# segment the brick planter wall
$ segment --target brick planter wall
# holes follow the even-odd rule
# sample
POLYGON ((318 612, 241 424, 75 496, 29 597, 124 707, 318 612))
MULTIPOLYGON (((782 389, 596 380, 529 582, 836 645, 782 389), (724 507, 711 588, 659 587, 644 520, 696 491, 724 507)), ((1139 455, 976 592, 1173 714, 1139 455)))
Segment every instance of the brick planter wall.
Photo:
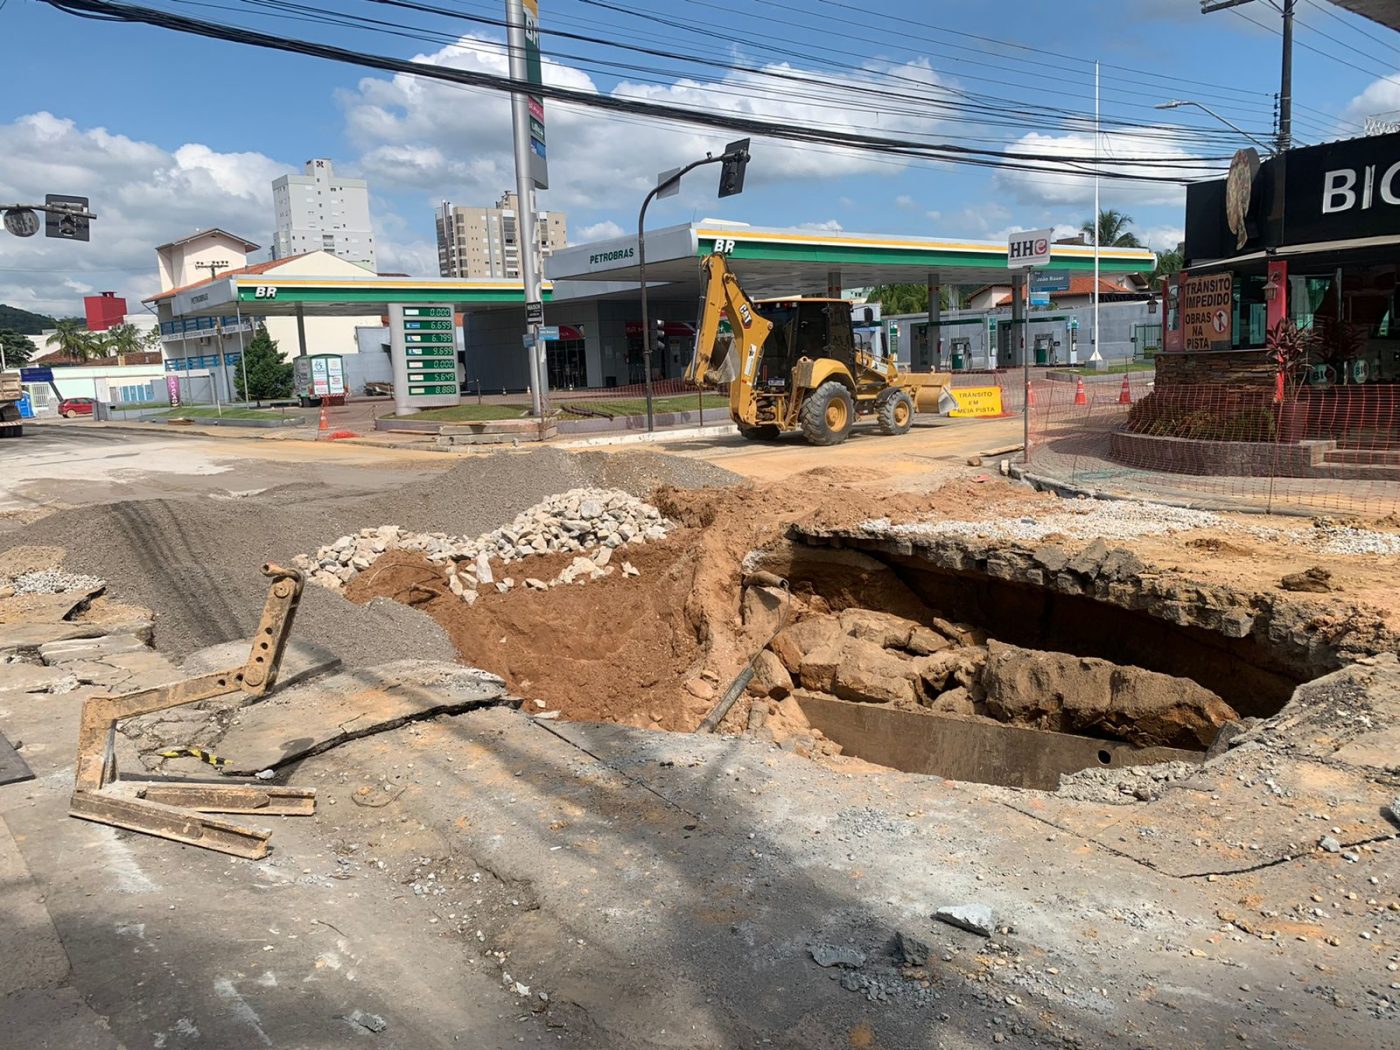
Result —
POLYGON ((1158 389, 1166 387, 1204 385, 1224 385, 1238 387, 1256 387, 1273 391, 1276 381, 1277 368, 1265 349, 1254 350, 1169 353, 1160 353, 1154 356, 1155 372, 1155 384, 1158 389))
POLYGON ((1154 436, 1134 433, 1119 429, 1110 434, 1110 457, 1115 461, 1143 470, 1196 475, 1311 477, 1330 476, 1322 463, 1326 452, 1336 447, 1335 441, 1320 441, 1286 444, 1265 442, 1221 441, 1154 436))

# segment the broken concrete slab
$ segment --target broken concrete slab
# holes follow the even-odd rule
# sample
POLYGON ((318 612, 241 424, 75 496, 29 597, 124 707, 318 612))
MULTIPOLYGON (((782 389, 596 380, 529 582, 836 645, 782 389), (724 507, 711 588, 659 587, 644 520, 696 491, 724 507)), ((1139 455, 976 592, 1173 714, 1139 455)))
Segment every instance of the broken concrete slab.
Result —
POLYGON ((822 943, 809 945, 808 950, 815 962, 825 968, 835 967, 858 968, 865 964, 866 954, 849 945, 841 946, 822 943))
MULTIPOLYGON (((317 675, 339 670, 342 661, 329 651, 292 637, 286 644, 280 662, 276 688, 283 688, 317 675)), ((243 665, 248 659, 251 643, 247 640, 236 640, 207 647, 191 654, 180 665, 181 674, 193 677, 243 665)))
POLYGON ((0 732, 0 785, 27 781, 34 779, 34 775, 27 763, 19 754, 15 746, 6 738, 4 734, 0 732))
POLYGON ((81 638, 53 641, 39 646, 39 657, 50 666, 80 661, 100 659, 109 656, 146 650, 149 645, 141 638, 132 634, 106 634, 95 638, 81 638))
POLYGON ((18 653, 34 651, 43 645, 65 640, 98 638, 108 633, 105 626, 66 622, 54 623, 26 623, 6 625, 4 632, 0 636, 0 658, 18 653))
POLYGON ((78 684, 96 685, 114 694, 150 688, 178 680, 184 676, 179 668, 154 649, 142 647, 133 651, 114 654, 102 657, 61 663, 50 669, 64 673, 76 679, 78 684))
POLYGON ((65 669, 36 664, 18 662, 16 663, 0 663, 0 694, 7 692, 45 692, 71 676, 71 672, 65 669))
POLYGON ((944 906, 937 909, 933 917, 937 920, 984 937, 991 937, 995 931, 995 918, 991 907, 978 903, 971 903, 944 906))
POLYGON ((9 624, 39 622, 63 622, 81 605, 103 590, 103 585, 92 588, 65 591, 57 593, 36 593, 19 595, 0 599, 0 624, 9 624))
POLYGON ((316 754, 345 741, 369 735, 413 721, 513 700, 501 678, 482 670, 441 662, 402 660, 379 666, 341 673, 283 690, 238 712, 232 725, 213 742, 214 749, 229 762, 225 773, 249 775, 316 754))

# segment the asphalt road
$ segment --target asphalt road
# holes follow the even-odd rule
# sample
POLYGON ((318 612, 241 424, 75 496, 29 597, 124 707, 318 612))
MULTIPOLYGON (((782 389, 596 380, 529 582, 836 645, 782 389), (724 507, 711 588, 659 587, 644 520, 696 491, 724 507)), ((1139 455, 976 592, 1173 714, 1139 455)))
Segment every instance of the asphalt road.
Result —
POLYGON ((242 437, 221 438, 137 433, 88 423, 26 425, 24 437, 0 443, 0 530, 48 511, 125 499, 190 498, 250 493, 281 487, 332 487, 346 494, 376 490, 387 482, 396 486, 449 466, 452 458, 426 451, 242 437))

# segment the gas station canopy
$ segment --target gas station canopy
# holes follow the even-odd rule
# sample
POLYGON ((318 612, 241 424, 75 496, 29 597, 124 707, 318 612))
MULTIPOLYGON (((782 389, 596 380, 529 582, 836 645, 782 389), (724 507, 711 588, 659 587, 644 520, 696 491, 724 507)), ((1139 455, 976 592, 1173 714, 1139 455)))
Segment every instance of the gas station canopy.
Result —
MULTIPOLYGON (((945 284, 974 285, 1009 283, 1011 272, 1007 267, 1007 246, 1004 242, 852 233, 832 233, 701 222, 651 231, 646 234, 647 284, 674 285, 669 291, 699 291, 699 258, 719 249, 728 254, 750 295, 824 294, 833 286, 852 288, 898 283, 923 283, 931 279, 945 284)), ((553 282, 604 282, 634 286, 640 278, 635 235, 558 250, 546 262, 546 272, 553 282)), ((1101 248, 1100 271, 1106 273, 1148 272, 1155 266, 1155 256, 1148 248, 1101 248)), ((1048 272, 1093 272, 1094 247, 1080 244, 1054 244, 1048 272)))

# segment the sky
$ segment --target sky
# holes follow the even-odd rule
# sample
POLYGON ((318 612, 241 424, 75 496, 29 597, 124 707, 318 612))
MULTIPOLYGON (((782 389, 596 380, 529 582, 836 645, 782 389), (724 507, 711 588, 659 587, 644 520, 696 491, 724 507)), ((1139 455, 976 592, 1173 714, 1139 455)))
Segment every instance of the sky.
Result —
MULTIPOLYGON (((978 4, 911 0, 540 0, 547 81, 587 91, 897 138, 1051 155, 1092 153, 1093 61, 1101 62, 1102 151, 1122 172, 1201 176, 1248 141, 1200 110, 1155 110, 1155 103, 1183 97, 1199 101, 1262 140, 1271 137, 1280 58, 1279 14, 1270 0, 1203 16, 1197 0, 988 0, 978 4)), ((0 302, 50 314, 81 314, 81 296, 113 289, 132 305, 157 291, 154 246, 215 225, 267 246, 274 225, 270 182, 315 157, 332 158, 337 172, 369 180, 380 270, 436 276, 433 210, 442 199, 480 207, 514 186, 507 95, 131 25, 82 19, 35 0, 0 0, 0 203, 40 200, 49 192, 90 196, 97 218, 88 244, 0 234, 0 302)), ((651 228, 710 217, 761 225, 1002 240, 1009 230, 1049 226, 1068 233, 1092 215, 1093 181, 1052 164, 1023 173, 755 138, 744 194, 717 201, 715 169, 702 169, 648 212, 651 228)), ((615 236, 635 227, 637 207, 659 172, 722 149, 732 134, 551 103, 547 107, 551 183, 538 205, 566 212, 571 243, 615 236)), ((423 0, 436 14, 381 0, 300 0, 301 4, 381 21, 378 26, 329 24, 278 0, 143 0, 163 10, 421 62, 505 74, 501 0, 423 0)), ((1294 132, 1300 145, 1355 137, 1367 115, 1400 120, 1400 36, 1319 0, 1298 0, 1294 132)), ((1130 215, 1139 238, 1158 249, 1176 246, 1184 227, 1184 190, 1178 183, 1101 180, 1101 205, 1130 215)))

